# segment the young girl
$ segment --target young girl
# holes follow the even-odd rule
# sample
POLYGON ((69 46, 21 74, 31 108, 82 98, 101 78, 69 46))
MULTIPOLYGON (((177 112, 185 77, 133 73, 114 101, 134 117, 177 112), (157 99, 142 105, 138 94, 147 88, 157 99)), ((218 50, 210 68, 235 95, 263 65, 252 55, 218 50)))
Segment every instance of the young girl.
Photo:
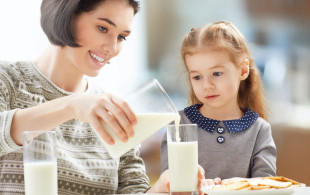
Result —
MULTIPOLYGON (((181 50, 182 58, 188 72, 188 76, 190 85, 190 106, 179 112, 181 116, 181 123, 185 124, 194 123, 198 125, 199 163, 205 170, 207 178, 214 178, 218 177, 222 179, 234 177, 242 177, 246 178, 268 176, 272 176, 276 175, 276 148, 272 137, 270 124, 267 121, 263 91, 259 73, 254 61, 246 44, 246 40, 240 32, 231 22, 221 21, 194 29, 184 38, 181 50)), ((162 142, 162 172, 168 168, 166 135, 162 142)))

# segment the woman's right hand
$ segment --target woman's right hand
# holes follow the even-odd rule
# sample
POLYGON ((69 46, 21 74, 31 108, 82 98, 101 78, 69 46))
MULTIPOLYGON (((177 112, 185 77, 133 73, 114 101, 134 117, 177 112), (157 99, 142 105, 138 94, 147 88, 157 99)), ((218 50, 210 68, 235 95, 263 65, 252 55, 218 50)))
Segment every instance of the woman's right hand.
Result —
POLYGON ((129 138, 134 136, 134 132, 133 125, 136 125, 137 119, 134 113, 130 107, 127 102, 111 94, 107 94, 79 95, 75 95, 67 96, 67 104, 72 112, 72 118, 86 122, 90 123, 92 126, 99 134, 105 142, 112 145, 115 143, 113 139, 106 130, 103 122, 110 127, 121 141, 127 142, 129 138))

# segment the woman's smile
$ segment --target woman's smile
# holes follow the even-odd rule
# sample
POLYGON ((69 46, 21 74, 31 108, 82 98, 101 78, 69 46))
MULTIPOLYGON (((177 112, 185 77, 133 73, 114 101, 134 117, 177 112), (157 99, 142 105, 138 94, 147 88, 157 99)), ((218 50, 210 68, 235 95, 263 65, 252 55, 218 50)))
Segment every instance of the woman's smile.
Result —
POLYGON ((100 68, 101 68, 106 64, 108 59, 108 55, 98 54, 98 52, 96 52, 96 53, 90 50, 89 53, 90 57, 97 67, 98 66, 100 68))

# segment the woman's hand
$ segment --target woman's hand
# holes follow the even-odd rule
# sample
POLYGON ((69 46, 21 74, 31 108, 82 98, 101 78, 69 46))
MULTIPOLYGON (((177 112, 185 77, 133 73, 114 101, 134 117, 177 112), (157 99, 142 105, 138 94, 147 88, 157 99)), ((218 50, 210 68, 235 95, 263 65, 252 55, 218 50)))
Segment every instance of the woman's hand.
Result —
POLYGON ((153 186, 147 191, 145 192, 148 193, 169 193, 170 186, 169 169, 165 171, 160 175, 160 177, 159 178, 153 186))
POLYGON ((103 122, 112 129, 120 140, 127 143, 129 137, 134 137, 134 132, 133 125, 135 125, 137 121, 136 116, 127 103, 127 102, 111 94, 98 94, 88 95, 82 94, 84 95, 76 95, 68 96, 66 100, 67 104, 70 109, 72 113, 72 118, 86 122, 90 123, 103 139, 107 143, 112 145, 115 143, 113 139, 106 130, 106 128, 103 124, 103 122))
POLYGON ((118 138, 124 142, 126 142, 128 138, 134 136, 133 126, 137 120, 135 115, 129 106, 126 102, 110 94, 76 94, 59 98, 28 108, 17 110, 14 115, 11 127, 11 136, 15 143, 22 146, 22 133, 25 131, 30 131, 47 130, 52 129, 69 120, 73 119, 77 119, 91 124, 103 139, 106 142, 110 144, 114 144, 114 139, 109 135, 106 130, 107 125, 114 131, 118 138), (106 125, 106 127, 103 124, 103 121, 106 125))

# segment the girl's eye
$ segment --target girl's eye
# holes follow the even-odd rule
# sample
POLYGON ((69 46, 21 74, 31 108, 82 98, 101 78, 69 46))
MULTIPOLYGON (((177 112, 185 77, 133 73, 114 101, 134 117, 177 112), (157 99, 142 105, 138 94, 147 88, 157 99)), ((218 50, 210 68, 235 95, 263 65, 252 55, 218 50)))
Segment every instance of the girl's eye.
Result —
POLYGON ((215 77, 220 76, 224 73, 222 72, 215 72, 214 71, 213 76, 217 76, 215 77))
POLYGON ((102 32, 107 32, 107 28, 106 28, 102 26, 98 26, 98 30, 102 32))
POLYGON ((121 35, 119 35, 118 38, 120 41, 126 41, 126 37, 121 35))
POLYGON ((203 77, 199 76, 194 76, 193 79, 195 80, 199 80, 203 77))

